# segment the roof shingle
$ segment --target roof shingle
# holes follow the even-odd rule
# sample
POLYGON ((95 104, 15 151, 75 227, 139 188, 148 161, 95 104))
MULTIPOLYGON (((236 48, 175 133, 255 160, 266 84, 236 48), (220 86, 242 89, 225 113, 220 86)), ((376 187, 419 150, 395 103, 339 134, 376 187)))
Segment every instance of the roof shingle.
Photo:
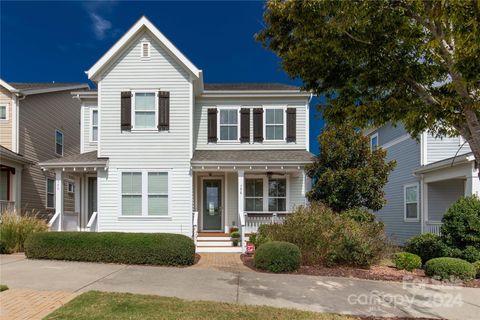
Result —
POLYGON ((241 163, 245 164, 264 163, 309 163, 313 161, 315 156, 306 150, 195 150, 192 160, 192 163, 241 163))
POLYGON ((38 90, 42 89, 59 88, 63 87, 80 86, 84 85, 87 86, 85 83, 32 83, 12 83, 11 81, 10 85, 16 89, 23 90, 38 90))

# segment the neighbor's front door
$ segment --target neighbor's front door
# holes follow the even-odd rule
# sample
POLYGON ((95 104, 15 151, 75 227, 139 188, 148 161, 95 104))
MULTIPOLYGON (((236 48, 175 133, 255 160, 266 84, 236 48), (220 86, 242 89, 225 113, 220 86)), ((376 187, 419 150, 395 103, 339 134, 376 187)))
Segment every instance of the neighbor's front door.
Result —
POLYGON ((202 222, 204 231, 222 231, 222 195, 221 191, 222 181, 219 179, 204 179, 203 182, 203 211, 202 222))

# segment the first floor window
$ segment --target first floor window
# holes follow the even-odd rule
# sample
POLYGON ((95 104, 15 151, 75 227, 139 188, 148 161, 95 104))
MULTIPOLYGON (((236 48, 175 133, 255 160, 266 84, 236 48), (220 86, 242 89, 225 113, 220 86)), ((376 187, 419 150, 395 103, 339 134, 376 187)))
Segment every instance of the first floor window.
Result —
POLYGON ((9 200, 9 196, 10 172, 6 170, 0 170, 0 200, 8 201, 9 200))
POLYGON ((95 110, 92 110, 91 129, 91 141, 93 142, 97 142, 98 140, 98 110, 94 109, 95 110))
POLYGON ((238 113, 237 109, 220 109, 220 140, 238 140, 238 113))
POLYGON ((64 137, 63 132, 62 132, 59 130, 55 130, 55 151, 57 155, 63 156, 64 150, 64 137))
POLYGON ((274 212, 280 211, 281 212, 286 211, 286 179, 269 179, 268 184, 268 192, 269 196, 268 203, 268 210, 274 212))
POLYGON ((405 192, 405 219, 414 219, 412 220, 418 219, 418 198, 419 200, 418 193, 418 185, 414 184, 416 185, 407 185, 404 190, 405 192))
POLYGON ((252 212, 259 211, 263 211, 263 179, 246 179, 245 184, 246 188, 245 195, 245 210, 252 212))
POLYGON ((157 216, 168 215, 168 173, 164 172, 122 172, 122 215, 127 216, 157 216))
POLYGON ((3 105, 1 105, 0 108, 0 120, 7 120, 7 106, 3 105))
POLYGON ((139 129, 156 129, 156 108, 155 104, 156 96, 155 92, 136 92, 134 96, 134 128, 139 129))
POLYGON ((284 109, 266 109, 265 127, 266 133, 266 140, 284 140, 284 109))
POLYGON ((54 208, 55 206, 55 180, 47 178, 46 192, 47 196, 47 202, 46 207, 49 208, 54 208))

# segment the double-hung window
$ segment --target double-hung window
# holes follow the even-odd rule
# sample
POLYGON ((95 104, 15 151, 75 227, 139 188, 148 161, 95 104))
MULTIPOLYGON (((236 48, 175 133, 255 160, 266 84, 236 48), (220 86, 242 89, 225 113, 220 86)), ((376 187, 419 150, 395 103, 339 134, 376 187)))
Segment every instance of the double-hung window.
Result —
POLYGON ((263 179, 246 179, 245 184, 246 189, 245 194, 245 210, 251 212, 258 211, 259 212, 263 211, 263 179))
POLYGON ((121 186, 121 214, 124 216, 167 216, 169 212, 168 197, 169 192, 168 179, 168 172, 156 172, 138 171, 136 172, 122 172, 121 177, 122 181, 121 186))
POLYGON ((285 120, 284 113, 284 109, 280 108, 272 109, 274 108, 269 108, 265 110, 266 117, 265 115, 265 128, 266 140, 284 140, 284 125, 285 127, 284 118, 285 120))
POLYGON ((220 131, 220 140, 229 141, 234 141, 238 140, 238 111, 235 107, 235 109, 220 109, 220 117, 219 121, 220 131))
POLYGON ((7 106, 5 105, 0 105, 0 120, 8 120, 7 106))
POLYGON ((46 183, 46 207, 49 208, 55 208, 55 180, 47 178, 46 183))
POLYGON ((97 142, 98 140, 98 109, 92 109, 91 116, 91 133, 90 138, 91 136, 91 142, 97 142))
POLYGON ((372 151, 377 149, 378 147, 378 133, 376 133, 370 136, 370 147, 372 151))
POLYGON ((157 130, 157 113, 156 92, 135 92, 133 97, 134 101, 133 124, 133 129, 144 130, 157 130))
POLYGON ((64 152, 64 136, 63 132, 57 129, 56 131, 55 129, 55 153, 60 156, 63 156, 64 152))
POLYGON ((268 211, 277 212, 282 212, 286 211, 286 179, 269 179, 268 184, 268 196, 269 194, 268 203, 268 211))
POLYGON ((413 184, 409 185, 405 185, 404 188, 404 193, 405 213, 405 217, 404 215, 405 220, 414 220, 414 221, 418 220, 419 216, 419 203, 418 184, 413 184))

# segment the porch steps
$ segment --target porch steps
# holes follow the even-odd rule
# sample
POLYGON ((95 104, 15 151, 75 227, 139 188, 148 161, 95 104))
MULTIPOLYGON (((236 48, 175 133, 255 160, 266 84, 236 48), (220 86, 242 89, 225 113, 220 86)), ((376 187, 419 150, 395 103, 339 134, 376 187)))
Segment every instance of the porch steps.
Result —
POLYGON ((231 239, 229 234, 221 233, 216 233, 202 232, 198 234, 196 252, 241 252, 241 246, 234 247, 231 239))

